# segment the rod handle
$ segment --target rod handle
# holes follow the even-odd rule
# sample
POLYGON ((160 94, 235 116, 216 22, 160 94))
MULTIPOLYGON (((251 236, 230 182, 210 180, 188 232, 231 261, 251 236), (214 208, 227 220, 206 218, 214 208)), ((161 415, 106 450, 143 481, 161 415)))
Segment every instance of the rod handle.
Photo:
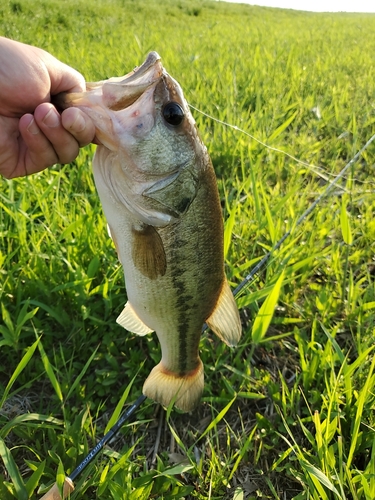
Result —
POLYGON ((72 481, 69 477, 66 477, 64 482, 63 491, 63 499, 61 496, 56 482, 53 486, 40 500, 63 500, 67 498, 70 493, 74 491, 74 485, 72 481))

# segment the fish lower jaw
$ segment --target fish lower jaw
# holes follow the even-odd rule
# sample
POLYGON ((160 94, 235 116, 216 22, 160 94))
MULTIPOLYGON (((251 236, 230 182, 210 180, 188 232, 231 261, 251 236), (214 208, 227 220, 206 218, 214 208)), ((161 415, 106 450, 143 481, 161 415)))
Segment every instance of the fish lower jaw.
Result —
POLYGON ((153 400, 164 406, 168 406, 173 402, 178 409, 184 412, 192 411, 199 403, 204 387, 204 369, 203 364, 199 358, 199 363, 196 369, 192 370, 181 376, 177 373, 169 371, 163 366, 162 362, 155 366, 146 380, 143 387, 143 394, 153 400))

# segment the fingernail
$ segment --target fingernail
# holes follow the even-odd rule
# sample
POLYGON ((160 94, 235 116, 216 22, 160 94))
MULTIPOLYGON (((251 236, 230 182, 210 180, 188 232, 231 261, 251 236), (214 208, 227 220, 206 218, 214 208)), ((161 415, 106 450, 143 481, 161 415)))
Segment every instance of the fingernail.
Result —
POLYGON ((49 127, 54 128, 58 126, 60 122, 59 116, 57 112, 52 108, 43 119, 43 123, 49 127))
POLYGON ((86 122, 82 115, 79 113, 78 113, 76 118, 72 125, 71 125, 70 129, 75 131, 76 132, 81 132, 85 129, 86 125, 86 122))
POLYGON ((40 130, 36 123, 35 122, 34 117, 27 128, 28 132, 32 134, 32 135, 36 135, 38 134, 40 130))

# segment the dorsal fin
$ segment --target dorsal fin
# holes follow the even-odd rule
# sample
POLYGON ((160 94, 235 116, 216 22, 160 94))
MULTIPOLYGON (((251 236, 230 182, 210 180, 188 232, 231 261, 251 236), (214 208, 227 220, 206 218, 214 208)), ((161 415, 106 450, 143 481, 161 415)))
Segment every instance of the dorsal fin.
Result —
POLYGON ((129 302, 127 302, 122 312, 119 316, 116 321, 119 324, 127 330, 138 335, 143 336, 148 334, 153 331, 146 325, 143 322, 138 316, 129 302))
POLYGON ((211 315, 206 321, 207 325, 211 328, 214 333, 229 346, 236 346, 241 336, 241 324, 237 306, 227 280, 225 279, 222 290, 214 310, 211 315))

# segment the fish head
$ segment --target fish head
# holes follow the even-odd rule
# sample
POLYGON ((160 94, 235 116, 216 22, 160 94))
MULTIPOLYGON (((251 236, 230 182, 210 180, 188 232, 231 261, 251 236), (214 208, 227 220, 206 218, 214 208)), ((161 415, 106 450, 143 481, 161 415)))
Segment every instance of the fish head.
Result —
POLYGON ((138 175, 153 179, 161 175, 170 174, 190 162, 196 155, 196 126, 180 86, 176 80, 170 76, 162 66, 160 58, 156 52, 151 52, 142 66, 120 81, 109 80, 102 85, 103 104, 108 110, 111 120, 111 126, 107 126, 107 133, 102 130, 101 141, 109 146, 115 137, 118 150, 125 155, 124 168, 131 164, 132 176, 138 175), (126 157, 130 157, 132 161, 126 161, 126 157))
MULTIPOLYGON (((96 131, 96 140, 111 150, 116 151, 120 145, 118 133, 123 121, 126 119, 124 111, 140 98, 142 94, 160 79, 163 71, 159 55, 155 52, 151 52, 143 64, 123 77, 113 77, 103 81, 86 83, 86 91, 75 93, 61 93, 54 97, 53 101, 58 109, 63 110, 69 107, 77 107, 86 113, 93 121, 96 131)), ((137 123, 133 124, 137 127, 137 123)))
POLYGON ((101 162, 102 178, 115 192, 116 199, 121 198, 128 209, 137 214, 143 222, 158 226, 163 226, 185 213, 194 199, 198 184, 197 159, 206 150, 198 135, 195 123, 178 82, 168 74, 162 65, 160 57, 156 52, 151 52, 142 65, 123 77, 118 77, 95 83, 87 84, 87 91, 82 93, 59 95, 57 105, 63 109, 71 106, 78 107, 91 117, 96 128, 97 141, 116 155, 117 162, 112 162, 112 166, 101 162), (121 175, 113 170, 114 163, 121 168, 121 175))

